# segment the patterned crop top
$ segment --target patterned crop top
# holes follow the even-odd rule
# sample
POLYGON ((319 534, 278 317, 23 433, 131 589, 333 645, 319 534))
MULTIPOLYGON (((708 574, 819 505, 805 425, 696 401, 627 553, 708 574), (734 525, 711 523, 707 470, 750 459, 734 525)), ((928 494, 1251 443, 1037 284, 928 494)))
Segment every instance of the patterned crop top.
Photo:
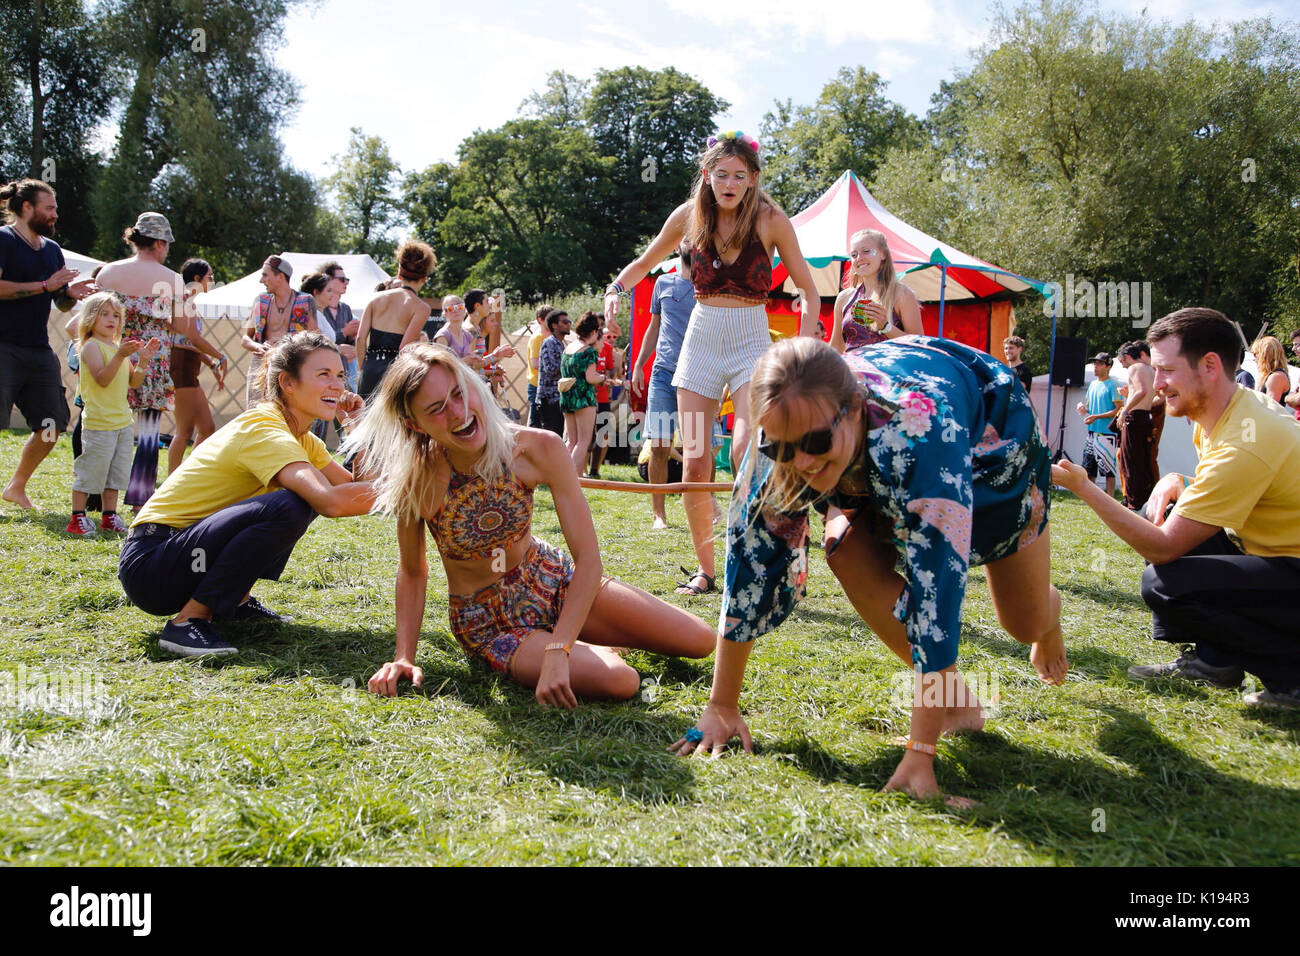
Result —
POLYGON ((756 229, 751 240, 741 251, 736 261, 729 265, 723 262, 716 252, 716 243, 711 241, 709 249, 703 252, 696 250, 692 256, 692 280, 697 298, 714 295, 724 295, 765 302, 770 294, 772 283, 772 264, 771 257, 756 229))
POLYGON ((441 509, 429 525, 430 532, 444 557, 453 560, 482 560, 492 557, 496 548, 504 549, 530 533, 534 491, 512 475, 489 482, 476 474, 463 474, 453 469, 441 509))

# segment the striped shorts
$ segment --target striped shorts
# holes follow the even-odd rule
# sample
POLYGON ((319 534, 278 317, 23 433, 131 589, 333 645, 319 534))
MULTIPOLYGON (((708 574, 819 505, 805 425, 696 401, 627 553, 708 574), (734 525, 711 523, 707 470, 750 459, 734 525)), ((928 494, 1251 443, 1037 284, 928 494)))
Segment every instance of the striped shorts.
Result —
POLYGON ((762 304, 743 307, 710 306, 698 302, 692 311, 672 382, 674 387, 686 389, 712 399, 721 400, 725 385, 734 397, 739 388, 747 384, 757 361, 771 344, 767 312, 762 304))

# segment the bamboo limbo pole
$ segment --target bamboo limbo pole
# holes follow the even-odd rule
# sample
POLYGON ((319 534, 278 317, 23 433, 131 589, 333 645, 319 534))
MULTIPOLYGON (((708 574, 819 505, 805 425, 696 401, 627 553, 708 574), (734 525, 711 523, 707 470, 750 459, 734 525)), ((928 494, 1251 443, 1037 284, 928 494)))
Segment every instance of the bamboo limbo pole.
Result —
POLYGON ((733 487, 731 483, 713 482, 682 482, 658 484, 651 484, 636 482, 628 482, 580 477, 578 482, 582 487, 598 490, 662 494, 676 494, 690 492, 729 492, 733 487))

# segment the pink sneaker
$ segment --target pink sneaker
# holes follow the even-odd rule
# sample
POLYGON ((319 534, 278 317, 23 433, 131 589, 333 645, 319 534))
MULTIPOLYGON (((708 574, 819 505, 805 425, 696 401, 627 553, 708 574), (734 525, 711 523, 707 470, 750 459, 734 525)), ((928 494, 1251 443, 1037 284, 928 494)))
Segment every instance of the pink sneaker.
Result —
POLYGON ((126 533, 130 529, 117 513, 103 515, 101 521, 100 530, 118 533, 126 533))
POLYGON ((97 533, 93 522, 84 515, 75 515, 71 517, 65 531, 68 533, 83 536, 93 536, 97 533))

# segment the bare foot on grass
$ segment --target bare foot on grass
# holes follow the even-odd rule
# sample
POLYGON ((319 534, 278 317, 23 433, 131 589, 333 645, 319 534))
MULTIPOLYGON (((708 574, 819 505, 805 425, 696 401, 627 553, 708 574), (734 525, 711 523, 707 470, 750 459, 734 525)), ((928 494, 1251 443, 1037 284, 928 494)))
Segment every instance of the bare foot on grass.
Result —
POLYGON ((652 530, 656 531, 665 530, 669 527, 666 518, 656 515, 653 520, 652 525, 652 530))
POLYGON ((16 505, 25 510, 37 510, 27 495, 24 488, 20 487, 16 488, 11 482, 3 491, 0 495, 4 500, 16 505))
POLYGON ((1049 684, 1057 686, 1063 684, 1068 673, 1068 662, 1062 632, 1058 626, 1048 637, 1031 644, 1030 659, 1041 680, 1049 684))
POLYGON ((885 792, 897 791, 902 792, 916 799, 925 800, 942 797, 947 806, 957 809, 966 809, 977 805, 977 801, 967 798, 943 794, 938 785, 933 770, 933 757, 908 751, 884 788, 885 792))

